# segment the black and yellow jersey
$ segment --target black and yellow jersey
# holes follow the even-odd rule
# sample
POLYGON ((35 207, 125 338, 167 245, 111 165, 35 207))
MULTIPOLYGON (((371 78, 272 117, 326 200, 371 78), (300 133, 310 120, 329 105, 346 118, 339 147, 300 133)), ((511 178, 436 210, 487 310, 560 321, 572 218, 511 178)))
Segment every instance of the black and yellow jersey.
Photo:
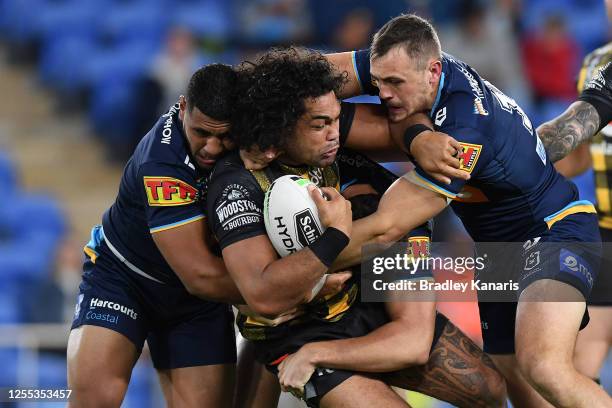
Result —
MULTIPOLYGON (((265 193, 274 180, 284 175, 297 175, 308 179, 320 187, 330 187, 339 190, 344 186, 355 184, 369 184, 381 195, 397 177, 379 165, 358 153, 342 148, 339 152, 334 163, 328 167, 320 168, 304 166, 294 167, 285 165, 277 161, 271 163, 267 168, 257 171, 250 171, 246 169, 237 152, 232 153, 218 161, 211 175, 207 198, 207 205, 211 215, 208 220, 210 226, 222 249, 234 243, 253 237, 266 234, 263 215, 265 193)), ((345 314, 358 299, 359 290, 358 283, 359 265, 353 271, 353 276, 344 286, 343 290, 332 297, 302 305, 273 319, 269 319, 254 313, 249 307, 244 305, 238 306, 239 313, 236 321, 241 333, 246 339, 254 341, 282 338, 287 329, 298 330, 305 324, 314 320, 332 323, 342 319, 345 314)), ((340 145, 344 144, 352 123, 355 110, 353 104, 343 103, 340 118, 340 145)), ((431 232, 428 225, 425 224, 409 233, 407 239, 422 242, 425 235, 429 242, 431 232)))
MULTIPOLYGON (((608 124, 593 138, 590 149, 593 161, 593 168, 595 177, 596 195, 597 202, 596 206, 599 217, 600 228, 612 229, 612 125, 608 124)), ((612 42, 595 50, 586 56, 579 74, 577 85, 578 87, 578 92, 582 92, 584 87, 592 78, 597 69, 612 61, 612 42)))

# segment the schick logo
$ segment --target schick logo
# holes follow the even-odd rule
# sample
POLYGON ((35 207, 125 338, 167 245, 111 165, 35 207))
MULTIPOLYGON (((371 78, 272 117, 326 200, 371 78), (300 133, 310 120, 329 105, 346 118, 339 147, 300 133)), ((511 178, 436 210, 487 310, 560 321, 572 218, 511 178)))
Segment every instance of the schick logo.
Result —
POLYGON ((321 232, 318 227, 309 208, 300 212, 295 215, 295 222, 297 229, 297 233, 298 241, 305 247, 312 243, 321 236, 321 232))
POLYGON ((115 302, 105 301, 107 300, 101 300, 97 298, 93 298, 90 302, 90 309, 94 309, 97 307, 105 308, 113 310, 118 311, 130 317, 136 321, 138 314, 132 309, 115 302))

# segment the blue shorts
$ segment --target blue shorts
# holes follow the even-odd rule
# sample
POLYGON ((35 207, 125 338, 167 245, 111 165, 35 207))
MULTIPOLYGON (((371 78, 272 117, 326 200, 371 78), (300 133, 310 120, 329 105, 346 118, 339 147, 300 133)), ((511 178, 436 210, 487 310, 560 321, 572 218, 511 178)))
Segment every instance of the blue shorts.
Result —
POLYGON ((189 294, 183 286, 174 286, 156 282, 135 273, 122 264, 102 241, 97 249, 98 255, 94 263, 88 258, 84 264, 84 271, 76 306, 72 329, 85 325, 91 325, 104 327, 122 334, 134 343, 139 352, 147 340, 155 369, 165 369, 206 365, 231 364, 236 362, 235 336, 231 306, 227 304, 205 301, 189 294))
MULTIPOLYGON (((516 271, 514 277, 520 284, 519 294, 533 282, 543 279, 550 279, 567 283, 581 292, 585 299, 589 297, 598 274, 601 258, 601 241, 597 216, 591 213, 574 213, 556 222, 539 236, 527 241, 520 251, 520 255, 509 249, 505 259, 516 271)), ((480 301, 479 306, 484 352, 491 354, 514 354, 514 346, 515 324, 517 302, 486 302, 480 301)), ((581 325, 582 330, 588 323, 588 312, 585 312, 581 325)))

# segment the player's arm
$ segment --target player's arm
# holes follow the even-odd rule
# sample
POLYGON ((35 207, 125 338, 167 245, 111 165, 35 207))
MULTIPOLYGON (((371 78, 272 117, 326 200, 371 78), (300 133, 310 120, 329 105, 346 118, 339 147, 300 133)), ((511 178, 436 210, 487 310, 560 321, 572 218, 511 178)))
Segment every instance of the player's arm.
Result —
POLYGON ((228 273, 223 260, 211 253, 206 222, 203 218, 181 226, 153 233, 152 236, 154 241, 164 258, 183 283, 190 294, 206 299, 239 304, 244 302, 240 292, 228 273))
POLYGON ((387 302, 386 307, 390 321, 366 335, 359 337, 309 343, 305 345, 297 352, 285 358, 279 366, 279 379, 282 389, 301 389, 317 367, 375 373, 396 371, 411 366, 425 364, 428 360, 434 333, 436 307, 434 302, 387 302))
POLYGON ((447 196, 415 183, 413 171, 395 181, 381 198, 378 209, 374 214, 356 221, 353 224, 351 239, 348 245, 337 258, 332 267, 336 270, 340 270, 361 262, 362 247, 371 244, 393 243, 397 241, 409 232, 441 212, 448 205, 447 196))
POLYGON ((563 158, 581 144, 589 140, 612 120, 612 63, 608 63, 596 72, 590 82, 588 82, 577 101, 571 104, 569 108, 558 117, 539 126, 537 132, 543 143, 551 160, 555 162, 563 158))
POLYGON ((585 143, 580 145, 573 151, 565 157, 555 163, 556 170, 566 178, 572 178, 581 174, 588 170, 592 165, 592 158, 590 152, 590 147, 588 143, 585 143))
POLYGON ((341 250, 347 245, 351 229, 351 217, 350 204, 335 191, 327 190, 330 200, 325 202, 320 196, 313 195, 317 204, 321 221, 328 229, 311 246, 279 259, 266 233, 262 215, 264 196, 254 179, 228 174, 212 182, 209 191, 208 204, 212 222, 211 227, 219 240, 227 269, 247 303, 254 312, 266 316, 275 316, 288 311, 311 298, 313 289, 341 250), (220 218, 224 208, 233 202, 229 195, 233 189, 240 190, 242 197, 244 211, 234 212, 230 218, 220 218))
POLYGON ((590 140, 598 131, 600 127, 600 117, 595 107, 589 103, 582 101, 576 101, 570 105, 568 109, 559 116, 551 120, 540 125, 537 129, 538 135, 542 141, 550 159, 553 162, 557 162, 566 156, 581 144, 590 140))

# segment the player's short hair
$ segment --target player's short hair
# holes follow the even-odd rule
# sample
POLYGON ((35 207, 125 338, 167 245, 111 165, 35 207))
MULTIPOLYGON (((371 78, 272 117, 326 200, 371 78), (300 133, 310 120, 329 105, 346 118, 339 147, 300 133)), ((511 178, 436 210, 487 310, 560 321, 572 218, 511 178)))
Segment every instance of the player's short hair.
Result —
POLYGON ((402 14, 390 20, 374 34, 371 49, 371 58, 375 59, 383 56, 393 48, 398 45, 404 49, 410 58, 414 60, 417 65, 417 69, 425 69, 428 57, 434 57, 441 58, 441 48, 438 36, 433 26, 426 20, 414 14, 402 14))
POLYGON ((195 106, 204 114, 218 121, 226 121, 230 119, 235 88, 237 80, 237 74, 231 66, 223 64, 211 64, 199 68, 192 76, 188 84, 186 97, 187 109, 191 112, 195 106))
POLYGON ((262 150, 271 147, 282 147, 293 138, 295 128, 299 119, 306 111, 305 103, 308 98, 316 98, 332 91, 338 93, 346 81, 346 73, 340 74, 335 73, 333 67, 321 53, 304 48, 290 47, 272 49, 260 55, 253 61, 244 62, 238 70, 239 75, 234 112, 231 120, 233 138, 239 147, 247 149, 256 146, 262 150))

